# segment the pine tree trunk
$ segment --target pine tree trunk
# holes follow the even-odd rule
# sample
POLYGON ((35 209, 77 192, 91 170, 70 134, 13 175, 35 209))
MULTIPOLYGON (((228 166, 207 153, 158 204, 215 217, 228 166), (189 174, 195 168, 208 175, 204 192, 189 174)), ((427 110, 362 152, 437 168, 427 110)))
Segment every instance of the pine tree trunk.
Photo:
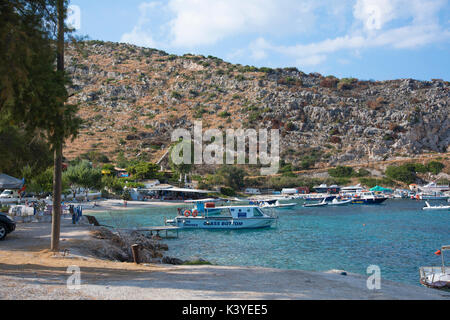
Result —
POLYGON ((57 146, 55 146, 54 157, 54 169, 53 192, 53 200, 52 223, 51 251, 58 252, 60 248, 59 246, 60 242, 60 236, 61 214, 61 204, 62 182, 62 147, 60 144, 57 146))
MULTIPOLYGON (((60 233, 61 219, 62 177, 62 152, 63 144, 62 137, 55 137, 56 139, 54 147, 54 168, 53 191, 52 229, 51 244, 51 251, 56 252, 60 251, 60 233)), ((58 21, 57 52, 57 72, 64 72, 64 15, 65 11, 64 4, 64 0, 57 0, 58 21)))

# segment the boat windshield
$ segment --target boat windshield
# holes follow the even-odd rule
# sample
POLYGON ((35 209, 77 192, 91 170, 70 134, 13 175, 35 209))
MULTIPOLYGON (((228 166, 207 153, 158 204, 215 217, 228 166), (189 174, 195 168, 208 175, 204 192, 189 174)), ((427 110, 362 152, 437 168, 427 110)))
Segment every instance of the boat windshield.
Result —
POLYGON ((262 213, 260 208, 254 208, 254 212, 253 213, 254 217, 262 217, 263 215, 263 213, 262 213))
POLYGON ((231 217, 231 213, 229 209, 227 208, 222 208, 217 214, 223 217, 231 217))

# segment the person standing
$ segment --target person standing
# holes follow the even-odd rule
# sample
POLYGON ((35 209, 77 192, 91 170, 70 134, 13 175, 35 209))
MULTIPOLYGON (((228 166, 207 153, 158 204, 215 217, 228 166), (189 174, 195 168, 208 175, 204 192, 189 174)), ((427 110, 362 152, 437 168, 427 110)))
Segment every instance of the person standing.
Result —
POLYGON ((75 210, 74 205, 70 205, 69 208, 69 213, 71 214, 72 218, 72 224, 75 224, 76 223, 75 218, 76 218, 75 214, 75 210))

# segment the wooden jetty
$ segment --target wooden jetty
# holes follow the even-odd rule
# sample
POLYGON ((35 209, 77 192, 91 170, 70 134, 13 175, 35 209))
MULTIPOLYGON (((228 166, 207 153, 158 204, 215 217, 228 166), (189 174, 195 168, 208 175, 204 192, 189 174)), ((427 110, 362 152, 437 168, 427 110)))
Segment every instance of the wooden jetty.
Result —
POLYGON ((154 226, 150 227, 140 227, 136 229, 133 229, 133 231, 142 232, 149 232, 151 236, 155 231, 156 235, 161 236, 160 234, 161 232, 165 232, 165 237, 168 238, 169 238, 168 233, 171 232, 176 232, 176 237, 177 239, 179 235, 179 231, 181 228, 173 226, 154 226))

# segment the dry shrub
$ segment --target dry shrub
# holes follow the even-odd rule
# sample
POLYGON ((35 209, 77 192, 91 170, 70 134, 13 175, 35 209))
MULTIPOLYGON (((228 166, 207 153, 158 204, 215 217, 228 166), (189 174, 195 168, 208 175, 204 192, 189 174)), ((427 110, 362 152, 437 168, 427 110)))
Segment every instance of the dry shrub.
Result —
POLYGON ((330 139, 330 142, 334 144, 338 144, 342 142, 341 138, 340 138, 336 136, 332 136, 330 139))
POLYGON ((375 100, 371 100, 367 102, 367 106, 372 110, 377 110, 381 109, 383 105, 387 103, 383 97, 379 97, 375 100))
POLYGON ((320 83, 320 86, 326 88, 336 88, 339 81, 337 78, 327 78, 329 77, 322 79, 320 83))

